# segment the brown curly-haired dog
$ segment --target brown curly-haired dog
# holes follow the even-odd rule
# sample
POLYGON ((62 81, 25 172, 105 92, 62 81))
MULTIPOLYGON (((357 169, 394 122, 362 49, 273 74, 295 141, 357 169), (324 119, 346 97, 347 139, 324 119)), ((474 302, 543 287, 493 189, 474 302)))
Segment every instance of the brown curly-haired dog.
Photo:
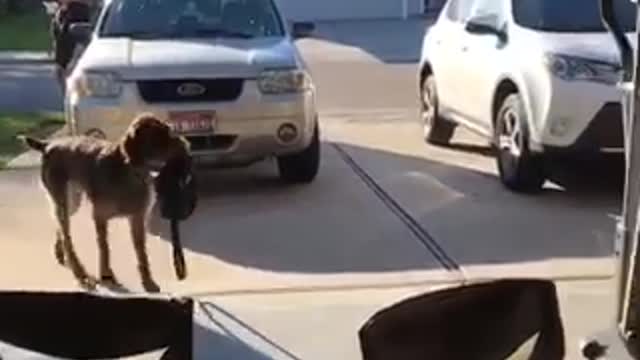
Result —
POLYGON ((108 220, 117 217, 128 218, 142 283, 146 291, 158 292, 159 288, 151 276, 146 248, 146 221, 153 199, 151 171, 157 169, 174 156, 179 156, 188 152, 188 143, 182 138, 173 135, 170 126, 152 115, 142 115, 133 122, 122 139, 116 143, 85 136, 71 137, 46 141, 26 137, 22 138, 28 146, 42 153, 41 180, 48 193, 59 228, 56 234, 55 254, 59 263, 68 265, 81 286, 91 289, 95 287, 97 281, 89 276, 76 255, 70 235, 70 217, 78 210, 83 192, 92 204, 92 214, 95 225, 99 255, 99 273, 101 282, 118 284, 111 268, 107 236, 108 220))

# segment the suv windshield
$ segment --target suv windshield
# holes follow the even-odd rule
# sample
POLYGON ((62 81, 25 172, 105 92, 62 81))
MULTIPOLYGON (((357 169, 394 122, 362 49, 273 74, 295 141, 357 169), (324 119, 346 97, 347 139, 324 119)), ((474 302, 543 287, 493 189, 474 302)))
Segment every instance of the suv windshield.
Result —
MULTIPOLYGON (((513 0, 513 13, 515 22, 521 26, 542 31, 559 32, 606 32, 600 18, 599 0, 513 0)), ((633 31, 635 27, 636 14, 635 9, 636 5, 628 0, 614 0, 616 15, 625 31, 633 31)))
POLYGON ((100 34, 104 37, 116 37, 120 36, 148 38, 211 37, 232 37, 245 38, 279 36, 284 36, 283 28, 272 0, 115 0, 110 6, 101 26, 100 34))

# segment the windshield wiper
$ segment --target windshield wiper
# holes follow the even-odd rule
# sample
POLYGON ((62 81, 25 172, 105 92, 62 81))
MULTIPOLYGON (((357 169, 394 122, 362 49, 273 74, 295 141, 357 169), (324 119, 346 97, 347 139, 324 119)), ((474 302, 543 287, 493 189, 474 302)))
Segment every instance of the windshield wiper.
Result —
POLYGON ((203 29, 198 29, 193 31, 194 34, 201 36, 225 37, 232 38, 250 39, 254 37, 252 34, 236 31, 229 30, 221 28, 213 28, 211 29, 205 28, 203 29))
POLYGON ((102 36, 107 37, 126 37, 136 39, 150 39, 159 38, 165 36, 166 34, 154 32, 147 32, 141 31, 139 32, 121 32, 103 33, 102 36))
POLYGON ((102 36, 107 37, 126 37, 136 39, 145 39, 168 38, 181 38, 193 36, 204 37, 204 36, 248 39, 255 38, 252 34, 224 29, 222 28, 211 28, 213 29, 204 28, 202 29, 197 29, 181 32, 148 32, 144 31, 134 32, 111 32, 103 33, 102 36))

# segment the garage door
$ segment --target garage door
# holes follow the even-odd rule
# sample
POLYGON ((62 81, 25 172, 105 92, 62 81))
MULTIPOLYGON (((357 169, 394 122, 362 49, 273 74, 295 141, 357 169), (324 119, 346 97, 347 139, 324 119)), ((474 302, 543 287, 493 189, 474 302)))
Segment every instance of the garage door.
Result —
MULTIPOLYGON (((300 21, 305 20, 327 20, 350 19, 389 18, 399 18, 403 16, 403 0, 276 0, 279 4, 282 11, 287 19, 300 21)), ((414 9, 420 0, 409 0, 409 7, 414 9)))

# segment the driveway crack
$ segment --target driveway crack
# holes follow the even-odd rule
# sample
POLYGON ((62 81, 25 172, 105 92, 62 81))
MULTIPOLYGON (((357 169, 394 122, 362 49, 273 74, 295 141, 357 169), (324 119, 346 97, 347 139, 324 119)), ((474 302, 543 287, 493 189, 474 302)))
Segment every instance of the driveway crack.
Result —
POLYGON ((444 269, 451 271, 461 271, 460 265, 449 255, 429 232, 403 207, 386 191, 380 185, 339 145, 335 143, 331 143, 341 158, 374 194, 405 226, 409 229, 414 236, 435 258, 444 269))

